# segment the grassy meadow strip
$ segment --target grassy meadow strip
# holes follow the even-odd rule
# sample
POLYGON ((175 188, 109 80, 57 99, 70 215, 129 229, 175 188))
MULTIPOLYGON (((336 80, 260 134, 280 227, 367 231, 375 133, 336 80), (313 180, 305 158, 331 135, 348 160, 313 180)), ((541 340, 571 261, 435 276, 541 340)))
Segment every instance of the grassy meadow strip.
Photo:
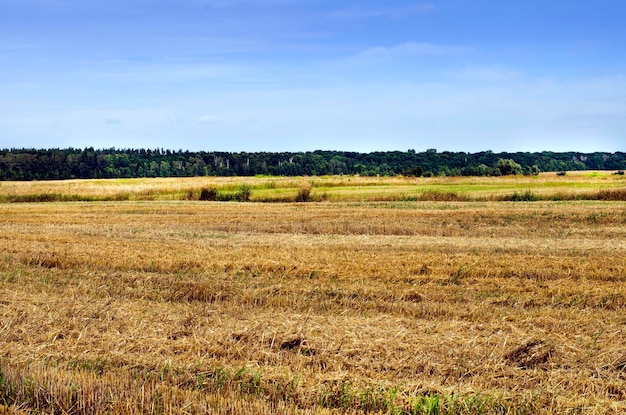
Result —
POLYGON ((626 179, 622 176, 600 172, 579 173, 566 176, 545 173, 538 176, 481 177, 454 177, 432 178, 336 176, 322 177, 261 177, 239 178, 208 177, 184 178, 46 181, 42 182, 0 182, 0 202, 9 203, 90 201, 134 201, 179 200, 277 202, 366 201, 504 201, 613 200, 626 201, 626 179))
MULTIPOLYGON (((365 202, 328 196, 333 203, 230 203, 177 200, 0 204, 0 413, 99 413, 486 414, 551 414, 574 413, 617 414, 626 412, 626 284, 626 205, 620 201, 594 200, 511 202, 497 201, 495 194, 513 192, 514 179, 501 178, 503 188, 486 190, 491 199, 480 201, 470 192, 467 200, 365 202)), ((584 185, 569 177, 582 192, 615 190, 621 182, 610 176, 583 177, 584 185), (591 182, 606 179, 606 186, 591 182)), ((368 177, 369 184, 352 192, 378 192, 382 183, 368 177)), ((242 183, 224 179, 223 185, 236 194, 242 183)), ((105 184, 94 181, 92 189, 73 189, 87 196, 105 184)), ((342 190, 348 178, 327 178, 338 185, 328 189, 342 190)), ((250 182, 250 201, 263 184, 250 182)), ((298 190, 302 183, 291 180, 283 189, 298 190)), ((163 182, 188 189, 189 183, 163 182)), ((123 191, 134 195, 133 181, 123 191)), ((268 191, 282 188, 267 184, 268 191)), ((193 188, 211 185, 197 182, 193 188)))

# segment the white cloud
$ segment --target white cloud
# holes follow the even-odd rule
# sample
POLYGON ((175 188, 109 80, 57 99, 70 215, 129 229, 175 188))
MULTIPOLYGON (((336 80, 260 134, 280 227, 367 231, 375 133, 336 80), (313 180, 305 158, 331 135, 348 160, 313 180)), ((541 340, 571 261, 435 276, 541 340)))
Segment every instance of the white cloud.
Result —
POLYGON ((409 42, 390 47, 379 46, 367 49, 358 55, 358 59, 373 60, 384 60, 432 55, 442 55, 466 53, 471 51, 471 48, 463 47, 439 45, 425 42, 409 42))
POLYGON ((330 14, 330 19, 343 20, 355 20, 377 18, 382 18, 395 19, 407 17, 416 14, 431 12, 435 10, 435 5, 427 3, 425 4, 418 4, 402 7, 392 7, 368 8, 355 7, 338 10, 330 14))
POLYGON ((213 115, 205 115, 200 117, 196 120, 196 122, 202 124, 212 124, 220 122, 222 120, 220 117, 213 115))

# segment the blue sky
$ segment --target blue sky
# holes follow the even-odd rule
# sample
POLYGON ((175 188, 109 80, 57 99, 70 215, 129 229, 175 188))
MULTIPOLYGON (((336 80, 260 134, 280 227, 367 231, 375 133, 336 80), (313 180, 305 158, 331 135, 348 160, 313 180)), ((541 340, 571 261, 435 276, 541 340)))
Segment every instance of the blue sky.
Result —
POLYGON ((33 147, 160 148, 219 151, 301 151, 325 149, 365 152, 433 148, 452 151, 626 151, 626 2, 621 0, 552 1, 436 0, 429 1, 261 0, 0 0, 0 148, 33 147))

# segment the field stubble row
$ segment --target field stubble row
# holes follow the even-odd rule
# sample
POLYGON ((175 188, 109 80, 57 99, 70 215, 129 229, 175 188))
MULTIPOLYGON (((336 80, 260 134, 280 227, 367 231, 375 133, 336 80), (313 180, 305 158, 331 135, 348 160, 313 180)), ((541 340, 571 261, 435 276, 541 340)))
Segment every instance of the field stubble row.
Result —
POLYGON ((0 205, 0 381, 4 402, 28 409, 80 412, 166 412, 168 407, 198 412, 299 412, 350 411, 427 413, 429 399, 448 397, 441 413, 480 413, 474 405, 483 404, 483 413, 578 412, 618 413, 626 408, 626 318, 626 210, 623 204, 610 202, 456 203, 237 204, 180 202, 124 203, 0 205))

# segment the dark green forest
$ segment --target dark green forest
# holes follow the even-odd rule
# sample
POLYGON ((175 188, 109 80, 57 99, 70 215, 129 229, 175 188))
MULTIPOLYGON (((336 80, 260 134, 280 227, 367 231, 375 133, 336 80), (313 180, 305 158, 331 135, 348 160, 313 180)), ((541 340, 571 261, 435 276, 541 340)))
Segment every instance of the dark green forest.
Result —
POLYGON ((513 174, 535 174, 541 172, 562 172, 580 170, 609 170, 622 171, 626 169, 626 153, 620 152, 615 153, 537 152, 496 153, 489 151, 473 153, 439 151, 432 149, 419 153, 414 150, 364 153, 337 151, 289 152, 262 152, 248 153, 175 151, 160 149, 80 149, 69 148, 65 149, 10 149, 0 150, 0 180, 41 180, 111 178, 271 175, 279 176, 336 175, 390 176, 395 175, 418 176, 495 176, 513 174))

